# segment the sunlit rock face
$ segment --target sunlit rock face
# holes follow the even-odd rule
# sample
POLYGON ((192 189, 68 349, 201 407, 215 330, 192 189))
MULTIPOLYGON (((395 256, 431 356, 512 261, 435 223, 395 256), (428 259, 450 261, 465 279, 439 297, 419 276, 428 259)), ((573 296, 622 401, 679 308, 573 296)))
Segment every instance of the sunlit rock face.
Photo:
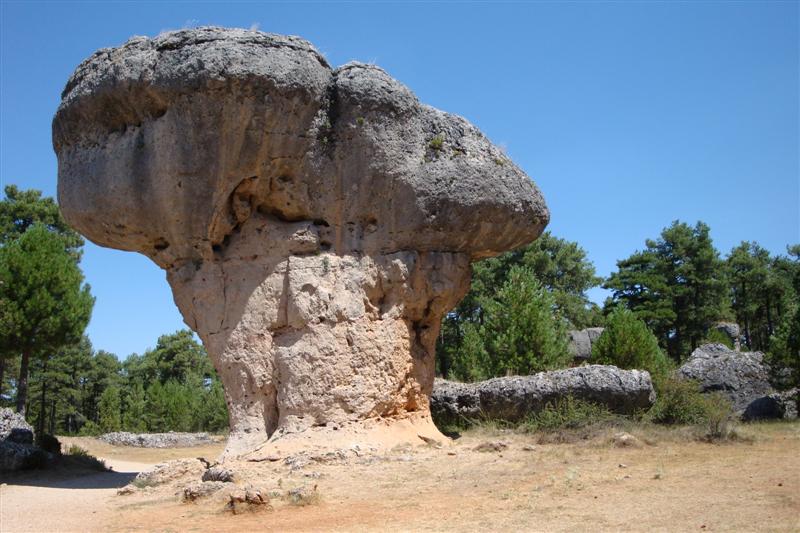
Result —
POLYGON ((59 164, 58 199, 67 221, 98 245, 143 253, 165 270, 183 319, 202 339, 224 383, 232 432, 226 453, 237 456, 290 435, 326 435, 351 427, 390 428, 395 421, 411 433, 438 434, 428 415, 434 372, 434 348, 441 318, 468 291, 471 261, 518 247, 537 238, 550 219, 547 207, 535 184, 468 121, 421 104, 411 91, 377 67, 353 62, 333 70, 311 44, 299 38, 234 29, 204 28, 168 33, 152 39, 137 36, 118 48, 99 50, 79 66, 68 82, 53 123, 53 141, 59 164))

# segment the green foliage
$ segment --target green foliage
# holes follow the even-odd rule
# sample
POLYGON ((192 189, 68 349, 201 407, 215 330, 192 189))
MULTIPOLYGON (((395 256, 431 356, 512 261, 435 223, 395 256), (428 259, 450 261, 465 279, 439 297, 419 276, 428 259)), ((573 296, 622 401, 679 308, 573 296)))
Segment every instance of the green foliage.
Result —
POLYGON ((89 420, 81 427, 78 433, 79 436, 96 436, 101 434, 102 432, 98 424, 93 421, 89 420))
POLYGON ((648 329, 644 322, 638 319, 633 312, 623 307, 617 307, 608 316, 604 331, 592 347, 592 362, 600 364, 609 364, 625 369, 636 369, 647 370, 654 378, 664 376, 671 370, 671 363, 659 347, 657 339, 648 329))
POLYGON ((495 376, 517 374, 523 375, 565 366, 569 360, 566 342, 565 324, 557 315, 553 298, 537 281, 530 270, 516 265, 510 269, 507 280, 492 298, 482 298, 481 306, 483 322, 464 324, 464 334, 463 351, 456 354, 452 370, 460 379, 476 379, 495 376))
POLYGON ((754 242, 743 242, 732 250, 726 262, 730 286, 731 305, 737 321, 742 327, 746 346, 755 350, 768 350, 770 338, 775 332, 796 298, 796 290, 793 285, 800 272, 800 264, 784 256, 771 257, 768 251, 754 242))
MULTIPOLYGON (((714 395, 708 395, 701 393, 696 382, 689 380, 685 380, 672 376, 655 379, 655 386, 657 394, 656 402, 646 414, 644 418, 655 423, 673 425, 692 425, 710 423, 714 424, 719 420, 722 407, 725 403, 714 395)), ((732 409, 728 403, 728 414, 732 409)))
POLYGON ((706 334, 705 338, 701 341, 701 345, 704 344, 722 344, 730 349, 734 349, 734 343, 728 335, 721 331, 717 329, 710 329, 706 334))
POLYGON ((532 415, 521 425, 521 429, 532 432, 537 431, 551 432, 567 429, 578 429, 620 418, 612 413, 604 406, 568 396, 557 401, 549 403, 540 411, 532 415))
POLYGON ((98 406, 99 416, 99 424, 100 428, 103 433, 120 431, 122 427, 121 418, 121 410, 120 391, 118 387, 114 386, 109 386, 103 392, 100 397, 98 406))
POLYGON ((41 191, 35 190, 20 191, 15 185, 9 185, 5 187, 5 198, 0 203, 0 244, 9 243, 24 234, 29 228, 38 223, 46 227, 52 233, 59 236, 65 248, 76 260, 80 258, 83 244, 83 238, 66 224, 55 201, 51 198, 42 196, 41 191))
POLYGON ((647 324, 673 359, 679 361, 699 345, 710 324, 724 317, 729 313, 725 299, 727 284, 725 268, 711 240, 709 227, 699 221, 693 228, 684 223, 676 221, 663 230, 659 239, 646 241, 646 249, 618 262, 618 270, 609 277, 604 286, 614 292, 606 307, 623 304, 647 324))
POLYGON ((40 224, 33 224, 20 236, 0 248, 0 308, 5 309, 4 318, 7 322, 0 338, 0 352, 21 354, 20 376, 17 385, 17 410, 23 414, 26 408, 30 357, 47 357, 62 347, 79 341, 88 322, 94 302, 87 285, 83 285, 83 276, 74 259, 65 248, 63 240, 40 224))
POLYGON ((552 308, 551 314, 556 314, 572 327, 584 327, 602 324, 603 318, 597 306, 589 302, 586 291, 600 282, 591 263, 587 260, 585 251, 575 243, 554 237, 546 232, 535 242, 517 250, 473 264, 472 288, 456 308, 445 317, 437 344, 437 358, 438 372, 445 377, 452 376, 467 380, 473 380, 490 376, 496 371, 487 369, 483 363, 490 354, 485 326, 487 311, 485 307, 486 303, 497 299, 500 289, 508 282, 511 269, 515 267, 523 267, 533 274, 551 300, 552 308))
POLYGON ((767 360, 770 366, 776 386, 785 389, 800 387, 800 304, 791 312, 787 312, 782 322, 771 339, 767 360))
POLYGON ((444 138, 441 134, 436 134, 429 142, 429 148, 437 152, 443 150, 444 138))

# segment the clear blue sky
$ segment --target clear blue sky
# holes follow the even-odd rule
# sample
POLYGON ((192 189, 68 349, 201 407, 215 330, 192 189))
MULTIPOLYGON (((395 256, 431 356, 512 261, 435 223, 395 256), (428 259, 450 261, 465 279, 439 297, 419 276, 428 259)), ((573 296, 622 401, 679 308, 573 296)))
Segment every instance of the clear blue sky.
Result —
MULTIPOLYGON (((0 181, 56 194, 56 160, 51 146, 50 127, 65 82, 78 63, 98 48, 119 45, 133 35, 153 36, 165 30, 201 25, 235 26, 298 35, 310 40, 336 66, 353 59, 377 63, 412 89, 426 103, 470 119, 509 154, 540 186, 552 211, 551 232, 582 244, 601 275, 609 275, 618 259, 629 256, 674 219, 708 222, 717 247, 725 254, 741 240, 756 240, 776 254, 800 240, 800 159, 798 152, 799 15, 797 2, 657 2, 405 3, 328 3, 10 2, 2 0, 0 88, 0 181)), ((154 345, 158 335, 183 327, 163 272, 142 256, 87 245, 82 265, 97 301, 88 332, 95 346, 124 356, 154 345)), ((601 302, 603 290, 591 292, 601 302)))

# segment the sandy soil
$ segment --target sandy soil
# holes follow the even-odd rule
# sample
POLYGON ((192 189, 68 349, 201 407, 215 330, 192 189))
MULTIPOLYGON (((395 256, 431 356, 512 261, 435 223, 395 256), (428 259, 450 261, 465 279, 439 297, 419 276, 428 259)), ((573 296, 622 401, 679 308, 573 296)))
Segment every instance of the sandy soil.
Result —
POLYGON ((283 461, 234 464, 233 468, 245 478, 258 479, 274 496, 271 510, 235 515, 224 512, 221 499, 212 498, 201 503, 180 503, 176 486, 146 488, 126 496, 115 496, 116 487, 123 486, 132 471, 166 458, 213 456, 222 446, 176 450, 136 450, 113 447, 87 439, 82 444, 114 465, 117 472, 66 479, 40 474, 0 488, 0 531, 320 531, 481 530, 522 531, 605 530, 800 531, 800 423, 748 425, 743 431, 752 441, 710 445, 688 439, 685 432, 648 429, 631 431, 647 443, 640 448, 617 448, 609 441, 613 429, 584 441, 567 444, 540 444, 538 436, 471 431, 441 450, 425 445, 373 456, 351 457, 343 461, 315 462, 293 469, 283 461), (288 489, 317 486, 320 501, 307 506, 295 506, 279 498, 288 489), (504 441, 509 447, 501 452, 480 452, 473 449, 484 441, 504 441))

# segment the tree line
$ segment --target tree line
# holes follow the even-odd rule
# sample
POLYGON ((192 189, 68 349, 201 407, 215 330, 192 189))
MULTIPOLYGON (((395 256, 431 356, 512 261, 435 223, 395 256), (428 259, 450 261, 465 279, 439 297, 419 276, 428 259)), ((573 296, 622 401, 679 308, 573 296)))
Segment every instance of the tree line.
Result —
MULTIPOLYGON (((605 279, 598 277, 584 250, 576 243, 544 233, 537 241, 514 251, 473 264, 472 288, 459 305, 444 318, 437 346, 437 370, 441 376, 469 381, 510 374, 524 374, 568 366, 572 360, 567 349, 567 330, 606 326, 611 316, 628 329, 632 319, 642 322, 655 344, 643 340, 648 354, 655 345, 678 364, 703 342, 724 340, 712 329, 717 322, 736 322, 743 329, 744 349, 765 351, 774 367, 794 369, 793 383, 800 383, 800 245, 787 246, 786 254, 773 255, 755 242, 742 242, 723 257, 713 244, 708 226, 700 221, 693 226, 677 220, 663 230, 657 239, 648 239, 643 249, 617 262, 617 270, 605 279), (587 290, 600 286, 612 292, 601 308, 588 299, 587 290), (630 317, 613 315, 618 308, 628 310, 630 317)), ((640 331, 626 330, 628 336, 636 337, 640 331)))
POLYGON ((22 191, 10 184, 0 205, 0 406, 12 405, 34 425, 38 435, 109 432, 121 430, 138 431, 218 431, 227 427, 227 413, 222 386, 203 348, 187 330, 160 337, 155 348, 140 355, 132 354, 122 361, 115 355, 101 350, 95 351, 84 334, 94 305, 94 299, 80 269, 84 240, 65 223, 55 202, 35 190, 22 191))

